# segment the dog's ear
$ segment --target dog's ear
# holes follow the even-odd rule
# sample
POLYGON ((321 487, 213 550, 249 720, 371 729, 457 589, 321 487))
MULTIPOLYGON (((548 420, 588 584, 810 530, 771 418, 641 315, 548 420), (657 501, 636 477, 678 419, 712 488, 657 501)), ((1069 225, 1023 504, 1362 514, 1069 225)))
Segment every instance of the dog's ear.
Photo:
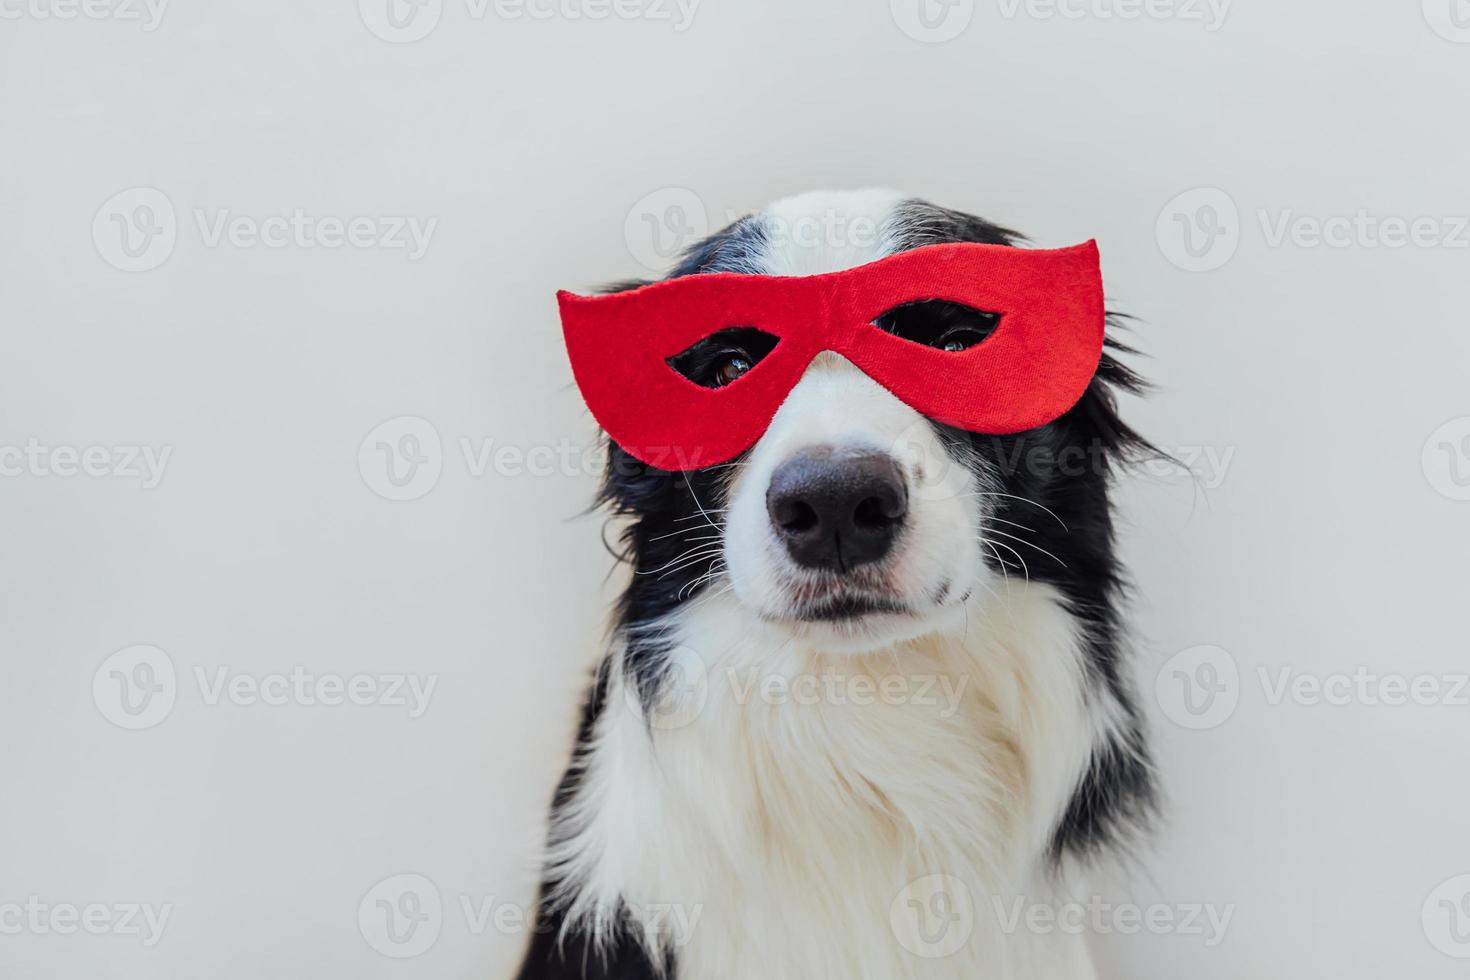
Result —
MULTIPOLYGON (((750 215, 737 220, 719 231, 692 244, 680 254, 675 265, 666 278, 674 278, 710 272, 758 272, 758 248, 766 241, 758 216, 750 215)), ((634 290, 655 283, 658 279, 636 278, 607 283, 594 290, 597 295, 610 295, 634 290)))
POLYGON ((767 243, 766 233, 760 216, 747 215, 689 247, 683 254, 668 278, 715 272, 733 272, 755 274, 762 272, 759 256, 767 243))
POLYGON ((1027 243, 1027 239, 1017 232, 970 214, 938 206, 921 199, 911 199, 902 203, 895 211, 892 219, 891 232, 895 250, 907 250, 928 245, 950 243, 969 243, 1017 246, 1027 243))

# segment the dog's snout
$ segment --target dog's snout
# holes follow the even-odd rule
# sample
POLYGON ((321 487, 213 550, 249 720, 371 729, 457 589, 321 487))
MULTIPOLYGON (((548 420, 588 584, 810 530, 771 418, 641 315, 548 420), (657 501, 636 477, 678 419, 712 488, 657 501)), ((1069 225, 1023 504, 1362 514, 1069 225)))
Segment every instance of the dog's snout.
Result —
POLYGON ((908 501, 907 487, 902 470, 890 456, 877 452, 854 452, 826 448, 807 450, 782 463, 773 473, 767 493, 767 508, 773 527, 795 562, 805 567, 842 571, 879 560, 889 552, 906 518, 908 501))

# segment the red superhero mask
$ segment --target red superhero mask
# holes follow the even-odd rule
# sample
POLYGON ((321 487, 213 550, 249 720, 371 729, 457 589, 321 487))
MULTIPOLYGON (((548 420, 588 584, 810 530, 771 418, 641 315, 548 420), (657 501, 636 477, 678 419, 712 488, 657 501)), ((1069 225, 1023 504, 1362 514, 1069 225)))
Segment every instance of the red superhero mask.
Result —
POLYGON ((729 461, 757 441, 812 359, 823 350, 842 355, 907 405, 938 422, 975 432, 1005 435, 1041 426, 1065 413, 1081 398, 1100 362, 1104 331, 1103 291, 1096 243, 1062 249, 1038 250, 968 243, 932 245, 898 253, 853 269, 814 276, 782 277, 725 273, 701 274, 663 281, 626 292, 595 297, 558 293, 565 339, 574 375, 589 409, 611 438, 634 457, 665 470, 690 470, 729 461), (923 301, 944 301, 999 316, 985 339, 963 350, 942 350, 894 335, 874 324, 883 314, 923 301), (682 375, 671 362, 702 340, 732 328, 753 328, 775 339, 774 348, 723 387, 708 387, 682 375))

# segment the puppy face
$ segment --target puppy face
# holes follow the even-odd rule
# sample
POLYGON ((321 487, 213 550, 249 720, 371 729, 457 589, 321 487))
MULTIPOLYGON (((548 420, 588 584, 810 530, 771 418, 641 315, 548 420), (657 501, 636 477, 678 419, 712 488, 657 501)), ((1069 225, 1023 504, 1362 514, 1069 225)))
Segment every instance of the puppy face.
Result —
POLYGON ((964 453, 960 442, 945 442, 931 423, 838 355, 824 354, 814 361, 774 418, 770 427, 731 475, 722 550, 733 595, 759 619, 784 627, 825 649, 856 650, 887 644, 942 628, 990 574, 981 557, 983 461, 964 453))
MULTIPOLYGON (((828 652, 864 652, 932 632, 967 628, 966 604, 979 593, 997 591, 1010 576, 1064 582, 1067 554, 1088 546, 1088 528, 1108 536, 1105 471, 1108 449, 1131 437, 1114 416, 1107 384, 1129 385, 1133 377, 1107 357, 1089 393, 1066 415, 1041 429, 1006 437, 972 435, 938 425, 909 407, 847 361, 828 351, 813 361, 756 444, 734 461, 704 470, 670 473, 647 467, 614 447, 604 494, 617 512, 634 518, 624 536, 636 575, 620 610, 624 626, 653 622, 687 603, 731 596, 754 621, 828 652)), ((694 249, 674 275, 721 271, 808 276, 853 267, 906 248, 952 240, 1013 245, 1014 235, 978 219, 880 192, 795 197, 726 229, 694 249), (798 227, 837 229, 835 234, 802 237, 791 232, 798 227)), ((914 344, 959 351, 984 341, 1000 320, 995 313, 929 300, 889 311, 874 324, 914 344)), ((731 383, 771 351, 768 337, 731 331, 708 339, 670 363, 693 381, 713 387, 731 383)), ((1099 588, 1110 586, 1111 568, 1094 567, 1099 588)))

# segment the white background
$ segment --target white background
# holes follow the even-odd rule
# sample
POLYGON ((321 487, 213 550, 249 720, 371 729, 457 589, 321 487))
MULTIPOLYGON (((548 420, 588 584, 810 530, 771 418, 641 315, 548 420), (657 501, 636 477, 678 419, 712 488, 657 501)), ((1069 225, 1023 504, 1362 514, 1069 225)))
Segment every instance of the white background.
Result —
POLYGON ((1124 550, 1138 583, 1138 672, 1170 805, 1157 841, 1105 891, 1113 900, 1233 909, 1225 941, 1207 949, 1199 935, 1108 935, 1097 944, 1105 977, 1464 976, 1470 951, 1470 908, 1450 919, 1470 868, 1470 705, 1271 702, 1281 670, 1318 679, 1357 668, 1445 684, 1466 670, 1465 557, 1470 545, 1470 358, 1466 168, 1470 9, 1463 1, 1238 3, 1222 12, 1191 1, 933 4, 934 30, 922 29, 915 0, 706 0, 683 25, 671 4, 600 19, 444 0, 393 28, 383 0, 174 4, 150 24, 146 8, 5 0, 0 10, 0 436, 0 597, 0 973, 8 977, 504 977, 523 943, 512 913, 532 896, 535 846, 611 591, 588 463, 470 465, 482 448, 590 447, 594 429, 569 381, 551 294, 641 272, 677 230, 698 232, 779 196, 815 187, 891 186, 1022 229, 1043 246, 1099 238, 1112 305, 1141 317, 1135 337, 1159 394, 1125 406, 1129 419, 1164 447, 1197 457, 1198 482, 1146 474, 1123 484, 1124 550), (218 676, 258 682, 300 667, 315 676, 414 674, 437 683, 421 717, 402 705, 259 704, 210 692, 218 676), (417 959, 380 955, 370 926, 378 882, 422 874, 443 905, 417 959), (163 937, 60 932, 7 917, 32 896, 49 906, 170 905, 163 937), (289 239, 280 248, 208 235, 223 211, 249 228, 297 210, 314 220, 370 219, 368 247, 289 239), (1336 246, 1312 241, 1311 225, 1362 213, 1376 220, 1430 218, 1417 245, 1361 221, 1336 246), (378 445, 417 434, 426 469, 392 502, 378 445), (162 691, 137 731, 118 702, 138 644, 162 691), (422 256, 376 242, 396 216, 435 225, 422 256), (156 487, 124 465, 128 446, 170 452, 156 487), (1223 687, 1209 712, 1190 714, 1181 677, 1210 680, 1223 687), (88 475, 28 447, 104 448, 88 475), (123 253, 119 222, 162 232, 123 253), (502 916, 479 928, 460 903, 502 916))

